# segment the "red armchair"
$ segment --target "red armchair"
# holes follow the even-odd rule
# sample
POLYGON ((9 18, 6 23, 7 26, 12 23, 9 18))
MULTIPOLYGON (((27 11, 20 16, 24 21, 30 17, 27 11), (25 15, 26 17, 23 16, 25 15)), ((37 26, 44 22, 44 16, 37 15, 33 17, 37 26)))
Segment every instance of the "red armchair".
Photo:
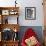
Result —
MULTIPOLYGON (((25 33, 24 37, 22 38, 22 41, 21 44, 22 46, 28 46, 27 44, 28 44, 28 42, 26 43, 25 41, 26 41, 26 39, 28 39, 27 42, 30 38, 33 39, 32 37, 33 35, 34 39, 36 38, 36 40, 33 40, 36 41, 36 44, 34 46, 41 46, 40 42, 37 40, 37 36, 36 33, 33 31, 33 29, 30 28, 28 29, 27 30, 25 33)), ((29 44, 31 44, 30 42, 29 44)), ((31 46, 31 45, 28 45, 31 46)))

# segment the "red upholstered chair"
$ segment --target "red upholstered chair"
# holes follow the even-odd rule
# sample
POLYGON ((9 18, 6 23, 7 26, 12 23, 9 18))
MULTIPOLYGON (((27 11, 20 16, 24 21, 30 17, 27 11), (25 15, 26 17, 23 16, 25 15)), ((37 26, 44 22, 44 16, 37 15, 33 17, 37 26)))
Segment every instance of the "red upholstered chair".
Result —
POLYGON ((36 38, 37 42, 38 43, 33 46, 41 46, 40 42, 37 40, 37 36, 35 32, 34 32, 32 28, 28 28, 25 33, 23 38, 22 39, 21 46, 27 46, 26 42, 24 41, 27 39, 33 36, 34 37, 36 38))

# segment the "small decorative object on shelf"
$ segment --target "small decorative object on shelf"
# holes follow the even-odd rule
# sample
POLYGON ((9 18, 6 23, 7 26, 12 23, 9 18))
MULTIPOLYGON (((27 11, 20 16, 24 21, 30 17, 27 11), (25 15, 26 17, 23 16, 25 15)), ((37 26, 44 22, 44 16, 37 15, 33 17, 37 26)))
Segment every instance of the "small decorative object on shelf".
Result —
POLYGON ((16 1, 18 0, 15 0, 15 8, 17 3, 16 1))
POLYGON ((8 14, 13 15, 17 15, 18 12, 15 10, 10 10, 10 13, 8 14))
POLYGON ((5 24, 8 24, 8 19, 9 18, 5 19, 5 24))
POLYGON ((19 40, 18 37, 18 32, 14 32, 13 41, 19 40))

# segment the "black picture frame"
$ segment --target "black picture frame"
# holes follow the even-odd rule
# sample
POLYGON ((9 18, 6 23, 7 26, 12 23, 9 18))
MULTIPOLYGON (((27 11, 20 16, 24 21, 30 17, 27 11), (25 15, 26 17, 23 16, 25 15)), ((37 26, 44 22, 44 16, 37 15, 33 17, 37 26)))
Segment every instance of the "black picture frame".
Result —
POLYGON ((25 7, 25 19, 28 20, 36 20, 36 7, 25 7))

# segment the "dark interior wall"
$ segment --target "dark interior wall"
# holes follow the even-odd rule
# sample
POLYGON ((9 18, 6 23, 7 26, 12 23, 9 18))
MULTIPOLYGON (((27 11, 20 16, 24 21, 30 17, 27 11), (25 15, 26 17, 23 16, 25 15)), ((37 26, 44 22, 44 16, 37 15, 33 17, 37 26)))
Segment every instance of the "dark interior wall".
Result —
POLYGON ((19 33, 19 37, 20 41, 21 41, 25 32, 28 28, 32 28, 36 33, 40 42, 42 43, 43 41, 43 33, 42 26, 21 26, 20 29, 19 33))

